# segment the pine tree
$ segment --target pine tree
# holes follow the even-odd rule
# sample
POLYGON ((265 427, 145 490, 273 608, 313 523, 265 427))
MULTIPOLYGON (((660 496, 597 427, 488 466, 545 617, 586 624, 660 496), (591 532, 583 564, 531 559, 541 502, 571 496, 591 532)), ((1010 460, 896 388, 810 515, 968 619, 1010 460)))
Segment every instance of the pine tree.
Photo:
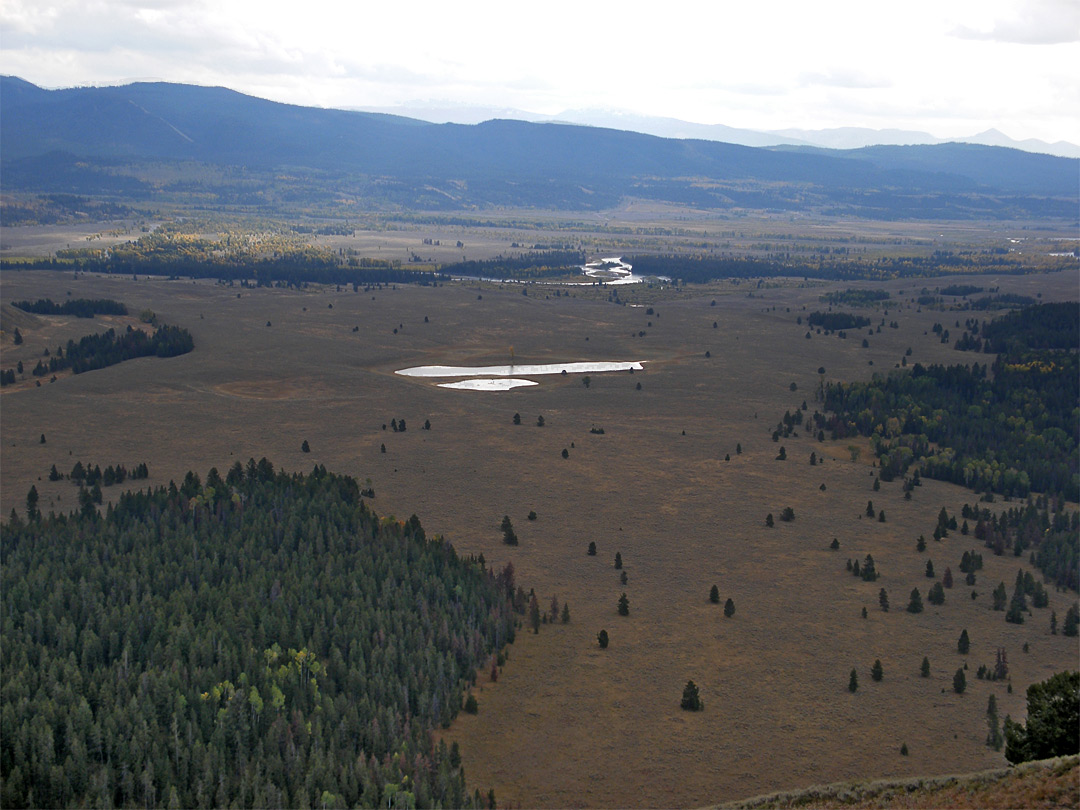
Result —
POLYGON ((594 541, 590 541, 587 552, 589 556, 596 556, 597 550, 596 544, 594 541))
POLYGON ((923 611, 923 606, 921 596, 918 589, 914 588, 911 593, 909 603, 906 610, 910 613, 919 613, 923 611))
POLYGON ((962 631, 958 640, 957 648, 959 653, 963 655, 967 655, 970 648, 970 641, 966 628, 962 630, 962 631))
POLYGON ((935 574, 933 565, 932 560, 927 560, 925 572, 925 576, 928 578, 934 578, 935 574))
POLYGON ((988 735, 986 741, 986 745, 997 751, 1000 751, 1004 741, 1001 729, 997 708, 996 698, 994 694, 990 694, 988 699, 987 714, 988 735))
POLYGON ((521 423, 521 418, 520 413, 515 413, 513 416, 513 420, 512 420, 514 425, 520 425, 521 423))
POLYGON ((955 672, 953 680, 953 690, 958 694, 962 694, 966 688, 966 677, 962 667, 955 672))
POLYGON ((930 589, 928 593, 928 600, 931 604, 939 606, 945 603, 945 595, 944 590, 940 582, 936 582, 930 589))
POLYGON ((920 535, 917 540, 916 547, 917 551, 921 553, 925 551, 926 547, 926 542, 924 536, 920 535))
POLYGON ((534 592, 529 605, 529 621, 530 625, 533 629, 535 634, 539 634, 540 618, 541 620, 539 604, 536 596, 534 592))
POLYGON ((681 703, 681 708, 685 710, 694 711, 699 711, 703 709, 703 703, 700 698, 699 690, 692 680, 689 680, 684 688, 681 703))
POLYGON ((879 659, 876 659, 871 670, 871 677, 876 682, 880 682, 883 678, 883 668, 879 659))
POLYGON ((621 553, 617 552, 615 556, 614 563, 614 569, 618 570, 622 569, 622 564, 623 566, 622 560, 621 553))
POLYGON ((927 657, 924 657, 920 669, 920 674, 922 678, 928 678, 930 674, 930 664, 927 657))
POLYGON ((501 524, 501 530, 503 533, 503 543, 510 545, 518 545, 518 538, 513 528, 511 520, 508 515, 504 515, 501 524))
POLYGON ((1007 599, 1007 592, 1004 582, 1000 582, 993 592, 993 610, 997 611, 1001 611, 1005 610, 1007 599))
POLYGON ((598 634, 597 638, 600 649, 606 649, 608 645, 609 641, 608 634, 606 630, 602 629, 598 634))
POLYGON ((624 591, 618 601, 618 613, 622 616, 629 616, 629 601, 624 591))
POLYGON ((560 619, 562 624, 568 624, 570 621, 570 614, 568 604, 564 602, 562 609, 561 615, 560 619))
POLYGON ((888 612, 889 608, 889 602, 887 592, 884 588, 881 588, 879 592, 879 604, 883 612, 888 612))
POLYGON ((733 616, 735 612, 735 606, 733 601, 730 597, 725 601, 724 612, 725 617, 729 618, 733 616))
POLYGON ((720 600, 718 586, 714 584, 711 589, 709 595, 709 601, 714 604, 718 604, 720 600))
POLYGON ((1080 609, 1075 602, 1067 611, 1063 625, 1063 634, 1068 637, 1077 637, 1080 632, 1080 609))
POLYGON ((463 707, 465 712, 469 714, 478 714, 478 702, 474 695, 471 692, 466 699, 463 707))
POLYGON ((852 668, 849 679, 848 690, 853 693, 857 691, 858 687, 858 683, 857 672, 855 668, 852 668))

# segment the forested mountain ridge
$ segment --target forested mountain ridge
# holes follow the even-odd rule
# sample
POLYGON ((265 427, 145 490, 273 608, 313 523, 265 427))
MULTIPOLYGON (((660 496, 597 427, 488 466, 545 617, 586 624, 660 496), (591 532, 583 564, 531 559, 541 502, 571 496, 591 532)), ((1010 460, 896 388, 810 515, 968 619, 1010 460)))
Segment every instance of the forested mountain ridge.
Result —
POLYGON ((416 516, 405 522, 381 519, 365 507, 356 481, 315 468, 309 476, 280 473, 265 459, 234 466, 224 480, 212 469, 204 484, 191 472, 182 485, 125 494, 107 512, 9 519, 0 529, 3 586, 2 711, 0 715, 0 801, 5 807, 78 805, 218 807, 232 806, 379 806, 395 795, 401 806, 470 806, 480 798, 468 795, 457 751, 432 744, 430 729, 449 722, 462 706, 462 692, 494 650, 513 640, 514 622, 505 580, 484 571, 483 560, 461 559, 445 540, 427 538, 416 516))
MULTIPOLYGON (((476 125, 432 124, 390 115, 301 107, 262 100, 224 89, 157 83, 47 91, 14 77, 0 77, 0 119, 5 189, 152 196, 168 189, 166 183, 117 166, 152 161, 188 162, 260 172, 287 168, 314 171, 303 182, 324 192, 348 188, 383 202, 395 201, 413 206, 458 208, 469 205, 514 205, 589 209, 613 205, 626 195, 712 208, 857 211, 871 217, 1047 216, 1075 218, 1080 160, 967 144, 878 148, 851 151, 770 149, 696 140, 678 140, 594 127, 495 120, 476 125), (371 185, 341 182, 343 177, 364 177, 371 185)), ((228 182, 197 177, 200 187, 228 182)), ((272 177, 247 178, 247 193, 252 181, 271 183, 272 177)))

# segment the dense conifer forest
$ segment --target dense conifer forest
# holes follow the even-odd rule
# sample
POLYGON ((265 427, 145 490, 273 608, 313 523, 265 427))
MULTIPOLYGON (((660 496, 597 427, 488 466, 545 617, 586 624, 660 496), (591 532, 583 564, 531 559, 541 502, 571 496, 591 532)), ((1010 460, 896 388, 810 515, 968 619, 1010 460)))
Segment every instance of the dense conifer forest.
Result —
POLYGON ((58 304, 47 298, 34 301, 19 301, 13 302, 13 306, 28 312, 43 315, 74 315, 81 318, 93 318, 95 314, 121 315, 128 315, 128 310, 123 303, 108 299, 72 299, 58 304))
POLYGON ((316 468, 308 475, 280 473, 266 460, 235 465, 224 479, 212 469, 204 482, 190 472, 182 484, 125 494, 104 513, 13 517, 1 528, 4 676, 0 720, 0 802, 5 806, 245 807, 474 806, 482 797, 468 794, 457 748, 433 744, 430 730, 453 719, 478 668, 513 638, 512 583, 485 570, 483 559, 461 559, 442 537, 427 538, 419 520, 381 519, 364 506, 357 481, 316 468))

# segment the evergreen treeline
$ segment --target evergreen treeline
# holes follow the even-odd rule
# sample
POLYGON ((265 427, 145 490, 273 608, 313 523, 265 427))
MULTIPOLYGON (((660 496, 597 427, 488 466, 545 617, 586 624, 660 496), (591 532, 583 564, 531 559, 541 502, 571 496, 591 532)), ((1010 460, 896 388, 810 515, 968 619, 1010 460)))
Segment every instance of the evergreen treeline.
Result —
POLYGON ((919 459, 921 474, 982 490, 1023 498, 1034 490, 1077 501, 1080 496, 1080 419, 1080 359, 1075 352, 1044 352, 997 359, 990 375, 987 366, 914 366, 911 370, 896 371, 867 383, 825 385, 825 406, 835 415, 820 418, 821 426, 831 428, 835 439, 856 433, 873 437, 883 481, 904 473, 912 462, 919 459))
POLYGON ((107 367, 131 359, 148 356, 155 356, 164 358, 176 356, 192 351, 194 344, 191 334, 184 328, 162 325, 150 337, 143 331, 129 327, 126 332, 118 336, 113 328, 103 333, 85 336, 77 343, 69 340, 65 352, 58 351, 50 356, 48 364, 40 360, 32 372, 37 377, 69 368, 76 374, 107 367))
POLYGON ((416 516, 405 522, 379 518, 365 507, 356 481, 315 468, 309 476, 280 473, 266 459, 235 465, 224 480, 212 469, 204 482, 189 472, 182 485, 124 494, 107 512, 10 521, 1 528, 3 625, 0 737, 0 802, 4 806, 231 807, 476 806, 481 796, 468 796, 457 750, 433 745, 430 729, 448 723, 462 706, 462 692, 494 650, 513 640, 513 615, 506 596, 514 586, 484 570, 483 559, 461 559, 442 538, 428 539, 416 516))
POLYGON ((1032 349, 1050 349, 1073 350, 1080 349, 1080 305, 1076 302, 1042 304, 1008 313, 985 324, 982 329, 982 335, 991 352, 1020 352, 1032 349))
POLYGON ((863 290, 849 288, 843 291, 831 292, 821 296, 819 300, 832 305, 843 304, 854 306, 866 306, 876 304, 887 300, 891 297, 888 291, 875 289, 863 290))
POLYGON ((569 250, 550 250, 513 257, 500 256, 489 260, 473 260, 444 265, 439 269, 442 274, 454 277, 469 277, 503 279, 526 279, 561 276, 580 271, 586 260, 585 254, 579 251, 569 250))
MULTIPOLYGON (((962 517, 966 520, 975 520, 974 537, 999 556, 1009 549, 1017 557, 1031 549, 1031 562, 1043 573, 1047 580, 1062 588, 1080 589, 1080 512, 1067 513, 1044 495, 1025 505, 1006 509, 999 513, 992 513, 989 509, 965 504, 962 509, 962 517)), ((1037 597, 1036 606, 1045 607, 1037 597)), ((960 571, 966 571, 962 562, 960 571)))
POLYGON ((808 316, 807 321, 808 325, 820 327, 828 331, 845 330, 870 326, 871 322, 869 318, 845 312, 825 312, 815 311, 808 316))
POLYGON ((149 275, 176 278, 207 278, 225 281, 246 281, 254 279, 259 286, 302 286, 313 283, 363 286, 371 284, 416 283, 425 285, 449 279, 442 274, 389 267, 350 266, 319 257, 303 256, 230 262, 196 258, 96 259, 92 258, 71 260, 39 259, 15 263, 0 260, 0 271, 48 269, 127 275, 149 275))
POLYGON ((45 315, 73 315, 80 318, 93 318, 95 314, 120 315, 128 315, 128 310, 123 303, 108 299, 70 299, 59 305, 48 298, 33 302, 27 301, 13 302, 13 306, 22 310, 36 314, 45 315))
POLYGON ((716 279, 741 278, 799 277, 835 280, 880 280, 913 277, 939 276, 957 272, 974 273, 1027 273, 1036 269, 1011 256, 1000 256, 987 253, 962 255, 949 251, 936 251, 930 256, 879 257, 872 259, 828 259, 816 260, 779 252, 766 258, 727 256, 679 255, 638 255, 625 258, 639 275, 663 276, 689 283, 702 283, 716 279))

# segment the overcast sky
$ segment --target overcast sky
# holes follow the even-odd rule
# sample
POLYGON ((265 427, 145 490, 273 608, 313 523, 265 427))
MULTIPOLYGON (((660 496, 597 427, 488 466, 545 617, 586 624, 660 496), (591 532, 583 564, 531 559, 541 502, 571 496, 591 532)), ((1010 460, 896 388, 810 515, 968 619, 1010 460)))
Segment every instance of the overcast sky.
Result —
POLYGON ((963 137, 995 126, 1013 138, 1080 141, 1080 0, 776 0, 772 2, 681 0, 637 4, 587 0, 429 2, 344 0, 4 0, 0 5, 0 70, 49 88, 153 79, 227 87, 274 100, 317 106, 350 107, 426 103, 498 106, 548 114, 593 107, 756 129, 856 126, 924 130, 940 137, 963 137))

